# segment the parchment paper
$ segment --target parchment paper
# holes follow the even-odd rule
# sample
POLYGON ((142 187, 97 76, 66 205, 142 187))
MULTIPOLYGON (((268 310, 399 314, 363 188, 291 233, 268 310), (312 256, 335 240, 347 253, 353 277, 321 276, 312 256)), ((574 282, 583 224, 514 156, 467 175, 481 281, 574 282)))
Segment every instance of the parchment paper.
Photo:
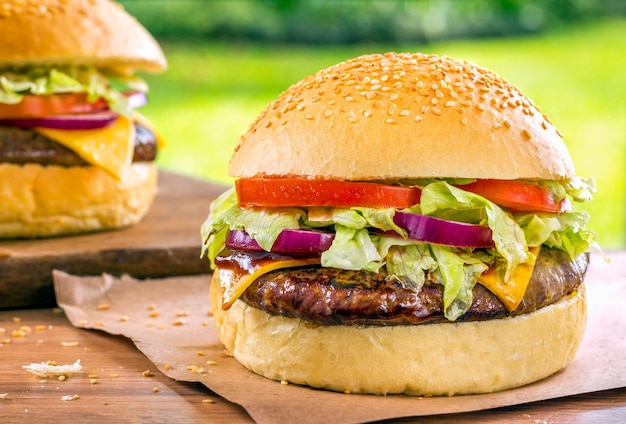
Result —
POLYGON ((598 256, 594 257, 586 280, 589 315, 587 331, 581 347, 574 361, 563 371, 547 379, 521 388, 492 394, 451 397, 435 397, 419 398, 395 395, 379 396, 335 393, 271 381, 249 372, 225 352, 216 335, 209 305, 209 291, 210 275, 138 281, 129 277, 115 278, 108 275, 93 277, 78 277, 55 271, 53 276, 57 300, 74 326, 105 331, 111 334, 127 336, 165 375, 177 380, 201 383, 223 397, 242 406, 257 423, 293 422, 308 423, 330 422, 337 423, 354 423, 404 417, 468 412, 617 388, 626 387, 626 309, 621 305, 626 296, 626 253, 612 255, 611 265, 598 256))

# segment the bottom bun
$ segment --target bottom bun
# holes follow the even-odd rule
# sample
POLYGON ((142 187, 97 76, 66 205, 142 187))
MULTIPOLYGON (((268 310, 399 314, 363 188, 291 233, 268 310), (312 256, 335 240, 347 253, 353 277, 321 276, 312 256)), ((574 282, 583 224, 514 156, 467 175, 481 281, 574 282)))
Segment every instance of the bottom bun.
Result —
POLYGON ((402 326, 325 326, 312 324, 298 319, 270 315, 239 300, 227 311, 222 311, 217 269, 214 274, 211 290, 211 301, 218 333, 223 344, 241 364, 252 371, 270 379, 342 392, 380 394, 402 393, 415 396, 489 393, 521 386, 545 378, 562 369, 572 361, 583 337, 586 324, 586 306, 584 288, 554 304, 532 313, 512 318, 482 321, 402 326))
POLYGON ((132 225, 140 221, 150 208, 157 190, 157 167, 153 162, 139 163, 130 166, 121 180, 115 179, 101 169, 91 166, 62 167, 33 164, 20 165, 0 164, 0 202, 3 206, 0 210, 0 238, 22 238, 45 237, 82 233, 119 228, 132 225))

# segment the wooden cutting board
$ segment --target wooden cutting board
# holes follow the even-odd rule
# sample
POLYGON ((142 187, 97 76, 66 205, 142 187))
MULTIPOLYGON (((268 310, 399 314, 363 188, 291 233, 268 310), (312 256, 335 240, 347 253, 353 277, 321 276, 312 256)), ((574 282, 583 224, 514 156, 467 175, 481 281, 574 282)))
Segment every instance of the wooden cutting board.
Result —
POLYGON ((210 203, 227 187, 161 170, 159 177, 159 189, 150 212, 138 225, 121 230, 95 233, 78 236, 31 240, 0 241, 0 309, 55 306, 55 302, 51 271, 57 269, 78 275, 98 275, 104 272, 119 275, 126 273, 137 278, 155 278, 179 275, 195 275, 209 272, 208 260, 200 257, 200 228, 208 214, 210 203))

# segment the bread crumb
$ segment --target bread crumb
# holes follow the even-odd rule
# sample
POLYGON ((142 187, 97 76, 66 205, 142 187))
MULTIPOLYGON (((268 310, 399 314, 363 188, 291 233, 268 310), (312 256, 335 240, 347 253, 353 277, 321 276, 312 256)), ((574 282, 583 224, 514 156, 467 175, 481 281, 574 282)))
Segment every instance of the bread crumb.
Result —
POLYGON ((215 400, 213 399, 203 399, 202 402, 204 404, 214 404, 215 402, 215 400))
POLYGON ((154 387, 152 390, 153 393, 157 393, 158 391, 158 387, 154 387))
POLYGON ((153 376, 152 372, 149 370, 147 370, 142 373, 142 374, 144 377, 148 377, 153 376))
POLYGON ((186 324, 186 320, 182 318, 176 318, 178 319, 174 320, 173 325, 177 326, 181 326, 185 324, 186 324))
POLYGON ((169 370, 173 368, 172 367, 169 363, 167 364, 165 364, 164 368, 165 370, 169 370))
POLYGON ((282 380, 279 382, 283 385, 287 385, 289 384, 288 381, 284 380, 282 380))
POLYGON ((65 347, 73 347, 78 346, 79 343, 76 341, 72 341, 74 342, 61 342, 61 345, 65 347))
POLYGON ((77 400, 79 398, 78 395, 74 394, 75 395, 66 395, 61 397, 61 400, 64 401, 70 401, 77 400))
POLYGON ((52 361, 38 363, 31 363, 30 365, 26 365, 21 368, 31 373, 40 377, 47 377, 50 375, 60 375, 67 376, 73 373, 81 372, 82 368, 79 358, 74 364, 68 365, 57 365, 52 361))

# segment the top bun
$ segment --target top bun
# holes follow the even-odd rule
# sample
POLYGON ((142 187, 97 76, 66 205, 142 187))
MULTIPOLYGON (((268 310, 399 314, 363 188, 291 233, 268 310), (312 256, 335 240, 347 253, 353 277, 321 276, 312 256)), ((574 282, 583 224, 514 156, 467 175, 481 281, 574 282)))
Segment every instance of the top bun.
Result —
POLYGON ((109 0, 4 0, 0 6, 0 66, 15 65, 92 65, 98 67, 105 67, 128 73, 134 70, 161 71, 166 68, 166 60, 158 44, 142 25, 125 11, 120 5, 109 0))
POLYGON ((366 55, 338 64, 306 78, 289 88, 265 109, 241 138, 230 161, 229 173, 234 177, 289 176, 353 180, 388 180, 428 177, 562 180, 574 176, 573 164, 559 132, 529 99, 515 87, 494 73, 467 62, 434 55, 389 53, 384 55, 366 55))

